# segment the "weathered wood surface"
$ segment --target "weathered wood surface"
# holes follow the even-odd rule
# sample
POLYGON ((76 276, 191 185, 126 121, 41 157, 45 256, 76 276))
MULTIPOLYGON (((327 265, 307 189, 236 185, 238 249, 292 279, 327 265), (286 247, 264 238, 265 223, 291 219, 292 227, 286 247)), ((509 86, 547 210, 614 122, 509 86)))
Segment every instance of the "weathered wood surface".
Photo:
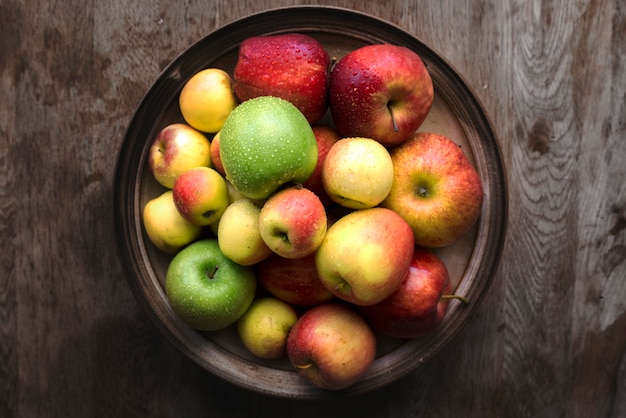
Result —
POLYGON ((296 1, 197 1, 27 2, 0 0, 0 265, 0 417, 178 416, 255 417, 373 416, 380 417, 626 417, 626 5, 622 0, 437 2, 394 0, 384 2, 340 1, 332 3, 384 18, 413 33, 444 55, 465 77, 484 104, 496 127, 509 175, 510 203, 508 237, 498 274, 486 298, 466 328, 434 360, 395 384, 370 394, 346 400, 308 403, 270 398, 240 390, 199 369, 169 344, 141 311, 128 286, 117 253, 112 215, 113 173, 124 132, 141 97, 166 64, 202 35, 235 19, 269 8, 304 3, 296 1))

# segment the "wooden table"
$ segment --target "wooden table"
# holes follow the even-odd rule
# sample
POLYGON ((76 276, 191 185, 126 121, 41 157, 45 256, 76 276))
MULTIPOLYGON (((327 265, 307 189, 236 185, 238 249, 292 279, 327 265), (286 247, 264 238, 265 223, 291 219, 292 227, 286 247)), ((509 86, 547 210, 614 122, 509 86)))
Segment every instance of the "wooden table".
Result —
POLYGON ((89 417, 110 416, 313 417, 626 417, 626 6, 623 1, 510 1, 436 2, 397 0, 382 2, 339 1, 334 4, 366 12, 399 25, 432 46, 465 76, 494 122, 509 175, 510 205, 508 235, 500 268, 486 298, 464 330, 436 358, 398 382, 370 394, 338 401, 302 402, 267 397, 239 389, 201 370, 162 337, 132 295, 118 256, 112 212, 113 174, 125 131, 139 100, 167 63, 200 37, 230 21, 267 8, 304 3, 297 1, 239 1, 69 2, 0 2, 0 227, 2 276, 0 280, 0 417, 89 417))

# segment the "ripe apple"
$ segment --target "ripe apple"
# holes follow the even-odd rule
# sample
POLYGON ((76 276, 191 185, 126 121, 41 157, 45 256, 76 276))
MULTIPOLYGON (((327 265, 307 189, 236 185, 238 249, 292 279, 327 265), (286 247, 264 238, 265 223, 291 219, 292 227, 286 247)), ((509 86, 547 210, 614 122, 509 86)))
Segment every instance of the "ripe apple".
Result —
POLYGON ((327 228, 327 220, 325 208, 317 195, 302 186, 293 186, 277 192, 268 199, 260 210, 259 221, 259 228, 261 236, 271 250, 284 258, 299 258, 315 252, 324 238, 327 228))
POLYGON ((250 37, 241 43, 237 62, 234 70, 235 92, 241 102, 258 96, 273 96, 280 97, 294 104, 304 115, 310 123, 315 123, 324 115, 328 107, 327 96, 328 71, 330 63, 330 57, 321 44, 309 35, 292 33, 250 37))
POLYGON ((211 161, 214 169, 219 172, 223 176, 225 176, 225 172, 222 164, 219 149, 219 144, 220 132, 217 132, 214 136, 210 143, 210 151, 211 161))
POLYGON ((314 171, 317 161, 317 146, 315 136, 307 120, 297 108, 287 101, 277 97, 263 96, 242 102, 228 117, 220 133, 219 145, 221 161, 228 180, 245 195, 253 199, 266 199, 280 187, 288 183, 301 183, 308 179, 314 171))
POLYGON ((219 131, 228 115, 237 105, 237 100, 233 91, 231 79, 228 73, 218 68, 209 68, 200 71, 193 75, 184 85, 179 96, 179 105, 182 116, 191 127, 203 132, 214 133, 219 131))
POLYGON ((438 134, 421 132, 392 150, 391 155, 394 166, 395 177, 392 189, 381 205, 395 211, 407 221, 412 227, 417 245, 428 247, 442 247, 452 244, 463 236, 477 220, 481 212, 483 197, 483 187, 479 175, 459 146, 449 138, 438 134))
POLYGON ((168 254, 174 254, 184 247, 198 238, 202 231, 202 227, 193 223, 182 217, 174 203, 172 190, 168 190, 160 195, 148 201, 145 206, 142 213, 142 217, 144 228, 149 239, 158 249, 168 254))
POLYGON ((335 303, 328 303, 311 308, 300 317, 292 328, 287 340, 287 354, 290 362, 295 368, 299 374, 318 387, 330 390, 338 390, 346 388, 357 382, 367 371, 375 359, 377 341, 373 332, 363 318, 346 305, 335 303))
POLYGON ((386 148, 374 139, 359 137, 352 137, 342 139, 335 143, 329 151, 323 163, 322 174, 323 185, 329 197, 335 202, 345 207, 356 209, 370 208, 376 206, 383 201, 391 189, 394 179, 394 167, 389 153, 386 148))
POLYGON ((381 301, 397 290, 408 271, 414 249, 414 238, 410 227, 399 215, 389 209, 377 207, 354 211, 342 217, 329 227, 322 243, 316 252, 316 264, 321 281, 327 289, 340 298, 357 305, 371 305, 381 301))
POLYGON ((216 239, 204 239, 193 243, 183 249, 171 260, 166 273, 165 286, 167 298, 172 309, 186 324, 195 329, 203 331, 211 331, 224 328, 236 322, 245 312, 253 301, 256 290, 256 277, 252 267, 242 266, 230 260, 220 250, 216 239))
POLYGON ((323 286, 318 275, 315 260, 315 253, 299 258, 289 259, 273 254, 258 263, 255 267, 258 284, 270 294, 275 297, 292 305, 310 307, 329 301, 334 298, 333 294, 323 286))
POLYGON ((259 228, 259 219, 260 209, 251 199, 244 198, 235 201, 228 206, 220 218, 217 228, 217 235, 218 243, 223 254, 238 264, 249 266, 257 263, 271 255, 272 251, 266 244, 261 236, 259 228))
POLYGON ((322 169, 324 161, 331 147, 340 139, 339 135, 333 127, 328 125, 314 125, 312 128, 316 139, 318 152, 318 157, 316 166, 312 174, 303 184, 303 186, 312 191, 317 195, 325 206, 329 206, 333 202, 325 191, 322 178, 322 169))
POLYGON ((237 321, 238 334, 242 342, 249 352, 258 357, 266 359, 276 359, 285 356, 287 339, 288 334, 298 318, 297 313, 293 307, 287 303, 272 297, 263 297, 254 300, 246 312, 237 321))
POLYGON ((202 166, 211 167, 210 143, 206 136, 188 125, 181 123, 175 123, 167 126, 161 130, 154 140, 149 151, 148 159, 149 167, 155 178, 162 185, 171 189, 179 175, 192 168, 202 166))
POLYGON ((339 60, 330 74, 329 95, 330 112, 338 132, 343 136, 361 136, 374 138, 387 147, 399 144, 409 138, 421 125, 430 111, 434 96, 432 80, 421 58, 412 50, 402 46, 387 44, 376 44, 362 47, 352 51, 339 60))
POLYGON ((450 295, 451 285, 447 268, 439 257, 425 248, 416 247, 408 274, 398 289, 390 296, 378 304, 363 307, 359 307, 359 311, 369 323, 373 330, 383 335, 398 338, 414 338, 424 336, 432 332, 440 325, 447 310, 450 298, 459 296, 450 295))
POLYGON ((228 188, 225 179, 214 169, 207 167, 195 167, 181 174, 177 179, 172 189, 174 202, 176 207, 184 218, 196 224, 204 226, 209 225, 217 221, 222 215, 224 211, 229 204, 229 197, 228 188))

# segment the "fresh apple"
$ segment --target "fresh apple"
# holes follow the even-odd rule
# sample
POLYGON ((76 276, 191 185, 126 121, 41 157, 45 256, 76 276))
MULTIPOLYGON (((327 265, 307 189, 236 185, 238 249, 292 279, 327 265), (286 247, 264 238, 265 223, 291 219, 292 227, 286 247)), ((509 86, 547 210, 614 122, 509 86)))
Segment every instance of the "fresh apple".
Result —
POLYGON ((300 317, 292 328, 287 340, 287 354, 290 362, 301 376, 320 388, 331 390, 337 390, 344 389, 356 383, 369 369, 375 358, 377 341, 374 333, 362 317, 346 305, 335 303, 328 303, 311 308, 300 317))
POLYGON ((242 342, 249 352, 260 358, 269 359, 276 359, 286 356, 286 349, 287 337, 291 329, 298 319, 297 313, 293 307, 287 303, 272 297, 263 297, 254 300, 246 312, 237 321, 238 334, 242 342))
POLYGON ((244 198, 235 201, 228 206, 220 218, 217 228, 217 237, 220 248, 224 255, 239 264, 249 266, 257 263, 271 255, 272 251, 266 244, 261 236, 259 228, 259 221, 260 209, 251 199, 244 198))
POLYGON ((289 102, 278 97, 262 96, 242 102, 228 117, 220 133, 219 145, 221 161, 228 180, 245 195, 253 199, 266 199, 279 188, 288 183, 301 183, 307 180, 313 172, 317 163, 317 143, 311 127, 301 112, 289 102))
POLYGON ((145 231, 150 241, 160 250, 168 254, 174 254, 184 247, 198 238, 202 231, 202 227, 193 223, 182 217, 175 205, 173 198, 173 193, 170 189, 160 195, 148 201, 144 207, 142 214, 142 218, 145 231))
POLYGON ((395 177, 392 189, 381 205, 395 211, 407 221, 412 227, 417 245, 434 248, 447 246, 461 238, 476 222, 481 212, 483 197, 483 187, 478 173, 460 147, 452 140, 440 134, 420 132, 391 151, 391 156, 394 166, 395 177))
POLYGON ((172 189, 174 202, 176 207, 184 218, 196 224, 204 226, 209 225, 217 221, 222 215, 229 203, 229 197, 228 188, 225 179, 214 169, 207 167, 195 167, 181 174, 177 179, 172 189))
POLYGON ((391 147, 401 143, 413 135, 429 114, 434 97, 434 90, 431 78, 421 58, 413 51, 406 47, 388 44, 375 44, 357 48, 339 60, 330 74, 329 95, 330 111, 337 130, 343 137, 355 136, 372 137, 387 147, 391 147))
POLYGON ((234 93, 231 79, 228 73, 218 68, 209 68, 200 71, 193 75, 184 85, 179 96, 179 105, 182 116, 190 126, 202 132, 215 133, 219 131, 228 115, 237 105, 237 100, 234 93))
POLYGON ((345 207, 356 209, 372 208, 383 201, 391 189, 394 179, 394 167, 389 153, 386 148, 374 139, 359 137, 342 138, 332 146, 324 160, 322 172, 323 185, 329 197, 335 202, 345 207))
POLYGON ((259 228, 261 236, 271 250, 284 258, 299 258, 315 252, 324 238, 327 228, 327 218, 325 209, 319 197, 309 190, 301 186, 293 186, 277 192, 268 199, 261 209, 259 217, 259 228))
POLYGON ((431 333, 440 325, 446 313, 449 302, 452 297, 458 298, 466 302, 464 298, 450 294, 451 286, 448 270, 442 260, 434 253, 424 248, 416 247, 408 274, 398 289, 390 296, 378 304, 363 307, 359 307, 359 311, 369 323, 373 330, 383 335, 396 338, 411 338, 422 337, 431 333))
POLYGON ((160 131, 151 145, 148 156, 149 167, 155 178, 160 184, 170 189, 172 188, 176 179, 184 172, 195 167, 211 167, 210 143, 204 134, 183 123, 175 123, 167 126, 160 131))
POLYGON ((333 202, 325 191, 322 176, 323 163, 330 149, 340 138, 340 137, 336 130, 330 125, 323 125, 313 125, 312 128, 316 139, 318 152, 318 157, 316 166, 312 174, 303 184, 303 186, 312 191, 317 195, 325 206, 330 206, 333 202))
POLYGON ((399 215, 389 209, 377 207, 354 211, 342 217, 329 227, 322 243, 316 252, 316 264, 321 281, 327 289, 340 298, 357 305, 370 305, 380 302, 397 290, 407 274, 414 250, 414 238, 410 227, 399 215))
POLYGON ((335 296, 323 286, 318 275, 315 260, 315 253, 299 258, 289 259, 273 254, 257 264, 255 267, 258 284, 270 294, 281 300, 296 306, 311 307, 331 300, 335 296))
POLYGON ((252 267, 242 266, 228 259, 220 250, 216 239, 204 239, 193 243, 178 252, 171 261, 166 272, 165 286, 167 298, 172 309, 186 324, 195 329, 203 331, 211 331, 224 328, 236 322, 246 311, 254 299, 256 290, 256 277, 252 267))
POLYGON ((217 171, 222 175, 225 176, 225 172, 222 164, 220 155, 219 146, 220 131, 216 133, 210 143, 210 152, 211 160, 213 168, 217 171))
POLYGON ((250 37, 241 43, 237 62, 234 70, 235 92, 240 102, 260 96, 273 96, 280 97, 293 103, 304 115, 310 123, 315 123, 324 115, 328 107, 327 96, 328 71, 331 59, 321 44, 309 35, 291 33, 285 34, 250 37))

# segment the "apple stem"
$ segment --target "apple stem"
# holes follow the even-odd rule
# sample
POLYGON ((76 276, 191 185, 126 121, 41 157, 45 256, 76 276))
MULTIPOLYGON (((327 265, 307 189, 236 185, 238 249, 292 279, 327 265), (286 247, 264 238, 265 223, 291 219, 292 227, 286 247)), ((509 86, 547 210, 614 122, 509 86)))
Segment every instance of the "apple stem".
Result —
POLYGON ((469 300, 463 296, 451 294, 446 294, 441 296, 441 299, 457 299, 461 301, 466 305, 469 304, 469 300))
POLYGON ((399 130, 398 126, 395 119, 393 110, 390 103, 389 101, 387 105, 390 113, 393 126, 394 132, 398 132, 399 130))
POLYGON ((218 269, 218 267, 219 266, 215 265, 212 270, 208 272, 208 275, 209 279, 213 279, 218 269))
POLYGON ((309 364, 301 365, 296 365, 294 366, 298 369, 306 369, 310 368, 314 366, 314 363, 307 363, 309 364))

